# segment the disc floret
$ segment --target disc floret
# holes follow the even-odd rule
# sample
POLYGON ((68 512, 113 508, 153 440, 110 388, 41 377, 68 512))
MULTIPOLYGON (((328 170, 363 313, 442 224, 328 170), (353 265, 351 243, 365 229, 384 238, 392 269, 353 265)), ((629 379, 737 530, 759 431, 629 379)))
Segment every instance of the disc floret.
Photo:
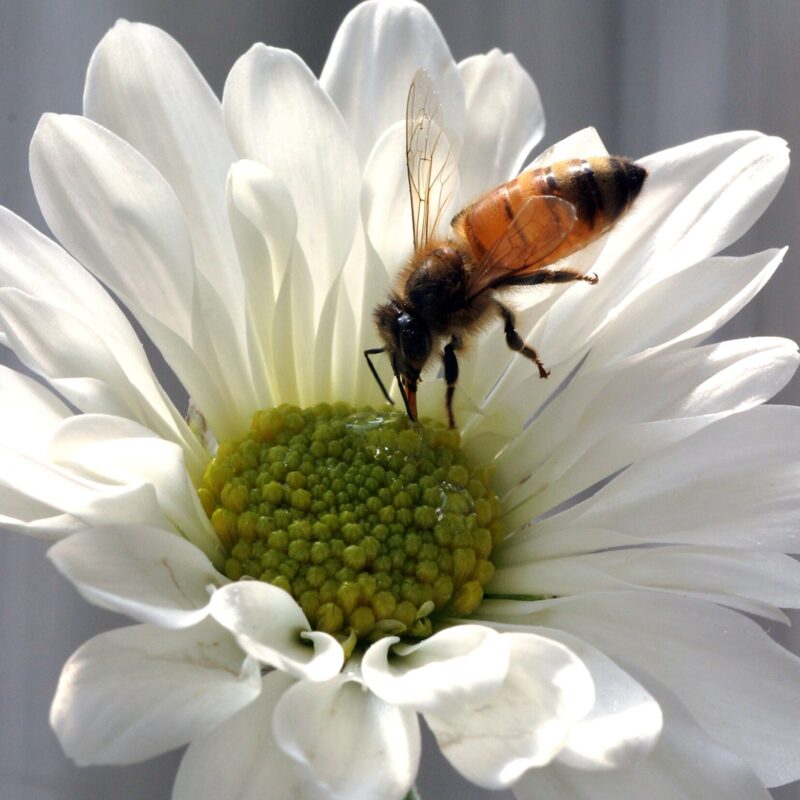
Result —
POLYGON ((417 426, 399 411, 356 410, 343 402, 303 409, 288 405, 257 412, 245 437, 222 442, 206 470, 198 496, 228 556, 223 569, 230 580, 257 579, 285 589, 297 600, 313 627, 343 638, 373 640, 389 634, 420 638, 431 634, 436 616, 465 616, 476 609, 494 569, 489 556, 502 537, 498 500, 490 489, 488 468, 470 466, 460 447, 459 433, 432 421, 417 426))

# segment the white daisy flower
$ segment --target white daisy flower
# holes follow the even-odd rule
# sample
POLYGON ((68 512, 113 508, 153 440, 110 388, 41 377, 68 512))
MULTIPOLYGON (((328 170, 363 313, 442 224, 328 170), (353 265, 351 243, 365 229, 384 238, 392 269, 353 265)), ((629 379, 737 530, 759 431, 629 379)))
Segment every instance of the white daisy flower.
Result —
MULTIPOLYGON (((755 294, 781 262, 783 250, 740 257, 715 256, 745 232, 774 197, 789 166, 785 142, 750 131, 714 136, 642 159, 649 177, 633 208, 610 233, 570 259, 573 269, 596 271, 600 285, 526 291, 514 298, 520 335, 535 345, 552 374, 547 382, 490 327, 462 360, 455 409, 462 437, 444 427, 444 384, 432 374, 419 392, 421 430, 387 407, 360 353, 380 343, 370 314, 411 252, 403 122, 410 78, 424 67, 436 82, 461 181, 450 210, 517 174, 545 125, 535 85, 513 57, 494 51, 456 63, 426 9, 401 1, 365 3, 347 15, 318 81, 294 53, 257 44, 233 66, 220 104, 181 47, 158 28, 120 21, 101 41, 88 68, 83 116, 45 115, 31 143, 31 174, 39 205, 60 247, 5 209, 0 212, 0 333, 38 381, 3 368, 2 486, 4 526, 52 541, 51 560, 88 600, 138 622, 84 643, 62 670, 50 722, 67 754, 80 764, 129 764, 187 744, 172 798, 402 798, 412 790, 420 755, 420 714, 459 773, 491 790, 510 786, 519 798, 640 798, 727 798, 753 800, 799 776, 800 664, 746 615, 785 622, 781 607, 800 607, 800 568, 785 552, 798 552, 800 410, 762 404, 787 383, 799 363, 795 343, 770 337, 700 345, 755 294), (112 293, 130 310, 191 396, 189 423, 165 394, 112 293)), ((535 164, 606 154, 598 135, 587 129, 541 154, 535 164)))

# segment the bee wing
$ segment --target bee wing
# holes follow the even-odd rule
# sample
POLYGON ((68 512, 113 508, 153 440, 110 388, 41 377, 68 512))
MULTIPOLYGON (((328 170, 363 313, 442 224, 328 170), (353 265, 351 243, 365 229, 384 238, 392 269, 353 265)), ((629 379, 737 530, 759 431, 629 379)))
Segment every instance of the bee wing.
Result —
POLYGON ((542 270, 541 262, 567 238, 577 219, 576 209, 572 203, 551 195, 539 195, 528 198, 515 215, 504 232, 494 243, 476 266, 470 271, 471 297, 485 290, 507 285, 535 283, 531 278, 542 270))
POLYGON ((456 137, 443 127, 441 106, 436 88, 430 75, 425 69, 418 69, 412 81, 408 94, 406 110, 406 156, 414 242, 415 250, 426 244, 442 220, 456 193, 458 184, 456 137))

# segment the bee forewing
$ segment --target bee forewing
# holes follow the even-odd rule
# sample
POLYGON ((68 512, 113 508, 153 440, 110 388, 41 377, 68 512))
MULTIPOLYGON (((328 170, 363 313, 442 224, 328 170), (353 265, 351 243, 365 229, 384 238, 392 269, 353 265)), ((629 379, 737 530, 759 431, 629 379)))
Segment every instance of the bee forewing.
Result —
POLYGON ((458 188, 458 154, 460 143, 457 136, 444 126, 441 104, 433 80, 426 70, 420 68, 415 75, 409 90, 406 112, 406 157, 415 250, 424 246, 449 216, 448 212, 453 204, 458 188))

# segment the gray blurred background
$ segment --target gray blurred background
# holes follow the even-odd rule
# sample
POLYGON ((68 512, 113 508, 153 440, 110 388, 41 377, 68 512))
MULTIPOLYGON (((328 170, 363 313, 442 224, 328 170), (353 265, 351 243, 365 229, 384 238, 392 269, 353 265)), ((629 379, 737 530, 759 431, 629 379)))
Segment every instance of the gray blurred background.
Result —
MULTIPOLYGON (((545 145, 589 124, 596 126, 610 151, 636 157, 694 138, 730 129, 756 128, 800 144, 800 3, 796 0, 459 0, 429 0, 428 5, 446 36, 456 60, 495 46, 515 53, 537 82, 548 118, 545 145)), ((27 145, 39 116, 46 111, 80 113, 83 78, 92 49, 118 17, 149 22, 164 28, 184 45, 218 94, 232 62, 257 40, 297 51, 318 75, 339 22, 355 2, 337 0, 0 0, 0 202, 44 230, 27 174, 27 145)), ((177 753, 134 767, 78 769, 65 760, 47 724, 47 710, 62 663, 85 639, 124 620, 89 607, 43 559, 43 545, 4 534, 0 539, 0 792, 1 800, 167 800, 178 760, 177 753)), ((789 243, 791 249, 783 267, 758 298, 724 329, 721 336, 780 335, 800 340, 800 170, 795 166, 776 201, 757 226, 730 250, 739 255, 789 243)), ((484 792, 465 783, 428 746, 419 785, 425 800, 493 798, 507 800, 512 794, 484 792)), ((773 633, 796 652, 800 652, 800 634, 782 629, 773 633)), ((795 380, 776 400, 788 403, 800 402, 800 380, 795 380)), ((800 800, 796 784, 773 792, 778 800, 800 800)), ((7 352, 0 359, 13 364, 7 352)))

